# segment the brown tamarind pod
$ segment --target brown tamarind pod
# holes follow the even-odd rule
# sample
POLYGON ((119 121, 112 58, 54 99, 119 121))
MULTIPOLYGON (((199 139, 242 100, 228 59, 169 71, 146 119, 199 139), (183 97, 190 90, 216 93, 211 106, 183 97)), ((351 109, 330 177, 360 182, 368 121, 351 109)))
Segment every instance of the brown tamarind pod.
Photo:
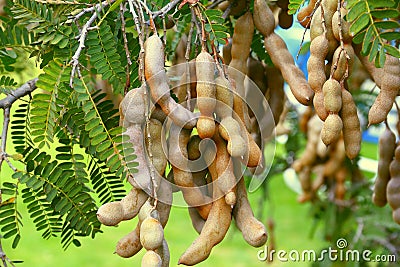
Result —
MULTIPOLYGON (((224 198, 217 198, 213 203, 208 217, 200 233, 200 234, 187 250, 182 254, 177 264, 194 265, 205 260, 210 254, 213 247, 222 241, 226 234, 231 222, 231 209, 230 205, 226 204, 224 198)), ((216 161, 215 159, 209 167, 209 171, 211 174, 213 181, 217 181, 218 177, 216 167, 216 161)), ((219 187, 213 187, 213 196, 217 196, 221 194, 219 187)))
POLYGON ((247 197, 247 194, 245 186, 243 176, 239 181, 236 187, 237 189, 237 200, 233 210, 233 214, 237 226, 242 233, 244 238, 247 243, 254 247, 259 247, 265 244, 267 240, 267 235, 265 227, 260 221, 255 218, 247 197))
POLYGON ((255 0, 254 3, 254 10, 253 14, 254 18, 254 24, 257 30, 265 37, 269 35, 274 32, 275 26, 275 21, 274 16, 266 1, 262 0, 255 0))
POLYGON ((181 189, 184 199, 190 207, 197 207, 197 208, 202 218, 206 219, 210 210, 211 206, 209 197, 203 195, 201 191, 195 184, 192 176, 187 162, 188 158, 187 145, 189 141, 191 130, 181 129, 177 126, 172 124, 170 129, 169 150, 169 159, 174 159, 171 163, 174 176, 174 181, 177 186, 181 189))
POLYGON ((347 70, 349 73, 352 68, 353 63, 355 54, 353 47, 349 44, 344 44, 344 50, 340 47, 341 46, 337 47, 334 53, 332 61, 333 64, 331 68, 332 68, 333 72, 333 78, 338 81, 340 81, 344 76, 347 70), (350 58, 346 59, 346 54, 350 58))
POLYGON ((197 105, 199 109, 201 115, 197 122, 197 127, 198 133, 201 138, 211 138, 214 134, 215 128, 215 124, 213 114, 216 104, 215 96, 216 92, 214 81, 214 61, 211 55, 207 51, 202 51, 196 58, 196 68, 197 84, 196 88, 197 96, 197 105))
POLYGON ((310 87, 302 71, 294 64, 294 60, 292 56, 288 50, 286 45, 282 38, 278 34, 273 33, 266 37, 264 43, 265 47, 269 54, 273 63, 281 72, 284 79, 288 84, 292 92, 295 97, 301 104, 306 105, 310 105, 311 102, 314 95, 313 91, 310 87))
POLYGON ((385 120, 392 107, 396 97, 400 89, 400 59, 394 57, 387 54, 385 64, 383 68, 383 76, 381 82, 381 89, 377 97, 374 102, 369 111, 368 117, 368 121, 369 125, 379 123, 385 120))
POLYGON ((310 17, 315 7, 317 0, 310 0, 307 6, 305 6, 299 10, 298 14, 297 15, 297 19, 301 25, 305 28, 310 27, 310 23, 311 17, 310 17))
POLYGON ((342 166, 335 174, 335 183, 336 181, 335 188, 335 198, 338 200, 344 200, 345 194, 346 192, 345 181, 347 174, 347 172, 346 168, 342 166))
POLYGON ((328 46, 329 48, 327 58, 328 59, 332 58, 332 56, 335 50, 338 45, 338 42, 335 37, 333 33, 332 22, 333 16, 337 10, 338 1, 332 0, 323 0, 321 3, 321 7, 322 7, 324 12, 323 13, 325 24, 326 32, 326 36, 328 40, 328 46))
POLYGON ((332 18, 332 25, 333 33, 337 41, 340 41, 340 29, 342 32, 342 39, 344 43, 351 43, 353 37, 350 32, 350 23, 348 22, 344 19, 347 14, 347 9, 346 9, 342 7, 340 9, 340 13, 341 21, 339 22, 339 13, 337 10, 334 14, 332 18), (341 27, 339 27, 339 23, 340 23, 341 27))
POLYGON ((149 250, 144 254, 144 255, 142 259, 141 266, 142 267, 161 267, 162 263, 162 260, 159 254, 158 255, 155 251, 149 250))
POLYGON ((311 168, 310 166, 306 166, 299 172, 298 177, 303 193, 297 198, 297 200, 299 203, 304 203, 312 198, 312 192, 311 173, 311 168))
POLYGON ((291 27, 293 23, 293 15, 289 15, 287 9, 281 9, 278 16, 279 18, 279 26, 283 29, 287 29, 291 27))
POLYGON ((375 182, 374 187, 374 192, 372 198, 374 204, 380 207, 386 205, 387 201, 386 193, 387 185, 390 179, 390 173, 389 168, 391 163, 393 159, 396 146, 396 138, 393 132, 386 125, 384 132, 380 136, 378 146, 379 155, 378 168, 375 182))
POLYGON ((225 12, 228 7, 230 8, 229 15, 236 16, 242 14, 246 8, 247 4, 246 0, 229 0, 221 2, 217 7, 221 10, 225 12))
POLYGON ((145 75, 147 83, 149 86, 151 95, 154 101, 158 103, 166 115, 177 125, 191 129, 196 125, 196 120, 193 113, 183 107, 174 101, 170 95, 170 91, 166 74, 164 67, 164 49, 162 40, 157 35, 153 35, 146 40, 145 45, 145 53, 144 57, 145 67, 145 75))
POLYGON ((131 257, 137 254, 142 248, 142 246, 140 242, 140 223, 138 223, 138 224, 134 230, 123 237, 117 242, 115 253, 119 255, 120 257, 127 258, 131 257))
POLYGON ((395 157, 390 164, 390 174, 391 178, 388 183, 387 188, 387 201, 392 209, 392 213, 393 219, 397 224, 400 224, 400 146, 397 146, 395 152, 395 157))
POLYGON ((324 121, 328 115, 328 113, 324 106, 324 96, 322 88, 326 80, 326 78, 324 69, 325 65, 325 58, 328 52, 328 40, 324 33, 312 39, 310 46, 310 55, 309 59, 307 63, 308 77, 308 82, 311 88, 315 94, 313 99, 313 103, 316 113, 320 119, 324 121))
POLYGON ((357 114, 357 108, 352 97, 351 93, 346 90, 347 89, 342 89, 342 108, 340 112, 340 116, 342 120, 343 124, 343 135, 346 153, 348 158, 353 159, 359 154, 361 147, 361 134, 360 121, 357 114))
POLYGON ((283 111, 284 107, 285 96, 284 87, 284 81, 281 72, 275 67, 270 66, 266 66, 265 71, 267 78, 268 82, 268 86, 270 90, 271 94, 270 98, 268 101, 273 117, 275 125, 279 124, 279 119, 283 111))
POLYGON ((248 108, 245 99, 245 93, 244 80, 247 73, 247 60, 250 52, 254 29, 254 24, 252 15, 250 12, 246 12, 245 14, 238 18, 235 25, 232 40, 231 56, 232 58, 228 70, 229 77, 234 81, 233 88, 235 92, 234 96, 233 109, 245 125, 247 130, 250 130, 248 108))
POLYGON ((339 169, 343 164, 346 155, 345 146, 343 139, 341 137, 336 143, 332 145, 331 149, 329 151, 329 155, 328 159, 325 163, 324 167, 323 174, 326 177, 332 177, 339 169))
POLYGON ((189 215, 190 216, 193 228, 197 231, 196 232, 200 234, 203 228, 206 221, 201 217, 196 208, 190 207, 188 207, 189 215))
POLYGON ((232 58, 231 53, 232 44, 232 40, 233 39, 229 38, 227 43, 223 46, 222 50, 224 63, 225 65, 229 65, 231 61, 232 58))
POLYGON ((160 255, 161 259, 161 267, 169 267, 170 265, 170 254, 168 244, 164 237, 163 242, 161 247, 157 248, 155 252, 159 255, 160 255))

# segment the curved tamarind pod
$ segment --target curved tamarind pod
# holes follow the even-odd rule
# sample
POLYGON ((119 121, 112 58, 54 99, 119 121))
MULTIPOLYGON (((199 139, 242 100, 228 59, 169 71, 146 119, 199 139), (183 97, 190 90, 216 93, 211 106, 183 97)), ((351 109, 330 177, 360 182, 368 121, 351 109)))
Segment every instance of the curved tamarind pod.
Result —
POLYGON ((226 195, 225 200, 228 205, 234 205, 236 201, 236 196, 234 190, 237 181, 235 176, 233 172, 233 164, 230 156, 227 150, 227 146, 225 142, 217 132, 213 138, 216 144, 217 149, 216 164, 216 169, 218 178, 216 182, 217 187, 221 190, 224 195, 226 195))
POLYGON ((127 180, 135 187, 137 186, 147 192, 151 187, 150 185, 151 181, 151 177, 150 172, 148 166, 147 156, 145 150, 145 146, 143 138, 143 130, 139 124, 134 124, 129 126, 124 133, 125 135, 129 136, 129 142, 131 142, 133 146, 135 153, 137 157, 134 161, 139 163, 139 165, 137 168, 138 171, 136 173, 132 173, 133 181, 130 179, 127 180))
MULTIPOLYGON (((221 198, 214 200, 208 217, 202 229, 200 234, 179 259, 178 264, 194 265, 206 259, 210 255, 212 248, 223 240, 229 228, 231 221, 231 209, 230 205, 226 204, 224 198, 221 198)), ((209 167, 209 171, 214 182, 218 179, 216 167, 216 161, 215 159, 209 167)), ((220 195, 221 193, 218 187, 213 187, 213 196, 220 195)))
POLYGON ((196 87, 197 95, 197 105, 201 114, 197 122, 197 127, 198 133, 201 138, 211 138, 214 134, 215 128, 215 124, 213 114, 216 105, 215 94, 216 91, 214 81, 214 68, 211 66, 214 66, 214 61, 211 55, 207 51, 202 51, 196 58, 196 69, 197 83, 196 87))
POLYGON ((255 0, 254 3, 254 9, 253 13, 254 19, 254 24, 257 30, 265 37, 270 35, 274 31, 275 27, 275 21, 274 16, 266 1, 262 0, 255 0))
POLYGON ((146 80, 150 88, 150 92, 153 100, 157 102, 168 117, 171 118, 174 123, 185 128, 191 129, 197 124, 193 113, 176 103, 170 96, 170 91, 166 74, 164 67, 164 50, 163 43, 157 35, 153 35, 146 40, 145 45, 145 53, 144 57, 145 67, 145 74, 146 80))
POLYGON ((189 215, 191 219, 193 228, 197 231, 196 232, 200 234, 203 228, 206 221, 201 217, 196 208, 188 207, 189 215))
POLYGON ((305 28, 310 27, 310 22, 311 18, 309 17, 312 13, 315 7, 317 0, 310 0, 307 6, 306 6, 299 10, 298 14, 297 15, 297 19, 301 25, 305 28))
POLYGON ((380 91, 369 111, 368 117, 368 121, 369 125, 379 123, 385 120, 392 107, 396 97, 400 89, 400 59, 394 57, 387 54, 385 64, 383 68, 383 78, 382 78, 380 91))
MULTIPOLYGON (((343 41, 345 43, 351 43, 353 37, 350 32, 350 23, 345 20, 344 18, 347 14, 347 9, 341 7, 340 11, 341 17, 341 21, 340 21, 342 33, 343 41)), ((340 41, 340 35, 339 30, 340 32, 339 21, 339 12, 336 11, 333 16, 332 19, 332 25, 333 33, 336 39, 336 40, 340 41)))
POLYGON ((321 2, 321 6, 322 6, 324 12, 323 12, 326 29, 326 36, 328 40, 329 44, 329 49, 328 53, 327 58, 328 59, 332 58, 332 56, 335 50, 338 45, 338 42, 335 37, 333 33, 332 21, 333 17, 333 16, 337 10, 337 6, 338 2, 333 0, 326 0, 321 2))
POLYGON ((164 122, 166 118, 166 117, 165 113, 162 111, 161 107, 157 104, 156 104, 154 109, 151 112, 150 118, 153 119, 155 119, 161 122, 161 123, 165 123, 164 122))
POLYGON ((161 267, 162 265, 162 260, 159 254, 151 250, 148 250, 144 255, 141 262, 141 267, 161 267))
POLYGON ((139 222, 134 230, 123 237, 117 242, 115 253, 124 258, 128 258, 133 256, 137 254, 142 248, 142 244, 140 242, 140 222, 139 222))
POLYGON ((265 71, 267 78, 268 82, 268 86, 271 92, 270 97, 268 101, 273 117, 275 126, 279 123, 279 119, 283 111, 284 107, 285 96, 284 87, 284 81, 281 73, 276 67, 272 66, 266 66, 265 71))
POLYGON ((346 42, 344 45, 344 49, 349 57, 349 60, 347 60, 344 52, 340 46, 335 50, 332 61, 333 62, 332 69, 336 67, 336 68, 333 73, 333 78, 338 81, 340 81, 345 74, 345 73, 348 68, 349 72, 350 72, 352 68, 354 60, 355 53, 353 48, 350 44, 346 44, 346 42))
POLYGON ((251 12, 247 12, 236 21, 232 38, 232 43, 231 54, 232 58, 228 70, 229 77, 234 81, 233 87, 235 90, 233 108, 236 113, 246 126, 246 129, 250 130, 248 108, 244 100, 245 98, 245 93, 244 80, 247 73, 247 60, 250 52, 254 29, 254 24, 251 12))
POLYGON ((340 117, 342 118, 343 126, 343 135, 346 153, 346 154, 350 159, 354 159, 359 153, 361 146, 361 135, 360 122, 357 113, 357 108, 352 97, 351 93, 346 90, 347 89, 342 89, 342 108, 340 112, 340 117))
POLYGON ((223 46, 222 50, 224 63, 225 65, 229 65, 231 61, 232 58, 231 53, 232 44, 232 40, 233 39, 229 38, 227 43, 223 46))
POLYGON ((310 105, 311 102, 314 95, 313 91, 310 87, 303 73, 294 63, 293 58, 289 52, 285 43, 279 35, 273 33, 266 37, 264 43, 265 47, 269 54, 273 63, 281 72, 284 79, 289 85, 290 88, 297 101, 304 105, 310 105))
POLYGON ((374 186, 374 192, 372 198, 373 203, 377 206, 382 207, 387 204, 387 200, 386 193, 387 185, 390 179, 390 172, 389 170, 390 164, 393 159, 396 146, 396 138, 393 132, 386 126, 384 131, 381 135, 379 139, 378 149, 379 151, 379 157, 377 174, 374 186))
POLYGON ((145 92, 146 88, 142 85, 141 87, 130 90, 125 96, 122 100, 119 106, 121 121, 120 125, 127 127, 134 124, 141 126, 145 122, 146 118, 145 111, 145 92))
POLYGON ((109 226, 113 226, 117 224, 124 219, 124 211, 122 206, 120 202, 119 201, 117 202, 110 202, 103 205, 98 209, 97 213, 97 217, 100 222, 104 225, 109 226))
POLYGON ((390 174, 391 178, 388 183, 387 188, 387 201, 392 209, 392 214, 394 221, 398 224, 400 224, 400 146, 397 146, 395 152, 395 157, 390 164, 390 174))
POLYGON ((323 18, 321 9, 321 5, 319 5, 315 11, 311 19, 310 26, 310 39, 312 40, 316 38, 316 37, 324 34, 324 29, 322 24, 323 18))
POLYGON ((162 133, 163 127, 162 123, 157 120, 153 119, 150 119, 148 129, 149 129, 149 133, 151 140, 152 163, 155 169, 160 176, 163 176, 165 169, 167 165, 167 158, 162 148, 162 133))
POLYGON ((322 89, 323 85, 326 81, 325 70, 325 58, 328 52, 328 40, 325 35, 326 34, 321 34, 312 40, 310 46, 310 55, 309 59, 307 63, 308 77, 308 82, 311 88, 315 94, 313 100, 313 104, 316 112, 320 119, 324 121, 328 115, 328 113, 324 106, 324 97, 322 89))
POLYGON ((197 207, 198 210, 201 216, 205 219, 208 217, 208 213, 210 212, 211 204, 203 204, 205 203, 209 203, 212 201, 208 197, 203 195, 201 191, 195 184, 187 163, 188 158, 187 145, 189 141, 191 130, 181 129, 177 125, 172 124, 170 129, 169 150, 169 159, 174 159, 174 162, 171 162, 174 178, 176 185, 180 187, 184 198, 188 205, 192 207, 197 207))
MULTIPOLYGON (((216 115, 220 118, 221 122, 220 122, 227 134, 228 135, 223 135, 223 138, 228 141, 228 150, 229 154, 235 157, 239 156, 243 156, 246 152, 247 148, 245 141, 241 135, 240 130, 240 126, 236 120, 232 118, 233 96, 232 90, 229 82, 225 77, 220 76, 215 79, 216 89, 216 97, 218 101, 216 107, 216 115)), ((220 133, 223 130, 219 129, 220 133)))
POLYGON ((233 215, 235 219, 237 227, 238 227, 247 243, 254 247, 259 247, 265 244, 267 240, 267 235, 265 227, 262 223, 255 218, 247 197, 247 194, 245 186, 243 176, 239 181, 236 187, 237 189, 237 200, 233 210, 233 215))

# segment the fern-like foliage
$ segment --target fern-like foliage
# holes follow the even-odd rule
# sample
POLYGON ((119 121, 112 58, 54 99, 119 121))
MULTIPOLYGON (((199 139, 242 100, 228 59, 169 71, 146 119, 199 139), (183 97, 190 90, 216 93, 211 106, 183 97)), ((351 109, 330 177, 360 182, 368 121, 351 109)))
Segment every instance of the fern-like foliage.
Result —
POLYGON ((29 128, 30 123, 29 116, 30 106, 30 102, 28 103, 23 103, 19 105, 18 109, 15 110, 15 114, 13 114, 13 118, 11 122, 11 136, 13 145, 16 152, 21 154, 29 147, 33 147, 33 141, 31 140, 30 127, 29 128))
POLYGON ((398 30, 400 26, 398 19, 400 13, 398 9, 399 5, 399 0, 348 0, 347 2, 349 11, 346 18, 351 24, 350 31, 354 36, 353 42, 358 43, 362 43, 362 55, 369 55, 369 60, 375 62, 376 67, 383 67, 386 57, 386 53, 396 57, 400 58, 400 49, 391 44, 392 41, 400 39, 400 33, 398 30))
MULTIPOLYGON (((76 173, 69 161, 63 161, 51 160, 51 156, 44 152, 40 152, 39 149, 28 148, 24 153, 24 161, 26 164, 26 169, 22 171, 18 171, 13 174, 13 178, 19 180, 17 181, 36 193, 36 199, 32 201, 30 205, 35 208, 28 209, 31 217, 37 222, 36 227, 39 229, 47 229, 44 234, 46 237, 59 232, 60 224, 57 219, 46 212, 49 204, 54 214, 60 217, 61 222, 68 222, 75 231, 70 232, 69 235, 81 235, 85 236, 94 235, 99 231, 100 225, 97 219, 96 214, 97 207, 94 200, 89 193, 90 189, 79 179, 75 179, 76 173), (43 215, 40 217, 36 216, 43 215)), ((69 238, 64 241, 63 246, 67 246, 74 238, 69 238)), ((65 234, 65 227, 60 231, 65 234)))
POLYGON ((8 76, 0 76, 0 94, 10 94, 11 90, 16 88, 17 83, 14 79, 8 76))
POLYGON ((38 143, 39 149, 45 145, 49 146, 49 143, 52 143, 54 134, 57 128, 56 121, 57 115, 61 109, 61 107, 64 103, 57 101, 59 91, 67 91, 66 85, 69 80, 69 76, 72 68, 66 66, 59 59, 53 59, 44 69, 44 73, 40 75, 37 83, 37 87, 44 90, 45 93, 38 93, 33 96, 32 105, 32 109, 30 113, 30 118, 31 126, 30 124, 31 133, 34 142, 38 143))
POLYGON ((223 13, 221 10, 217 9, 208 9, 204 11, 204 15, 207 22, 205 25, 205 29, 214 45, 217 46, 221 43, 223 45, 227 43, 227 38, 229 37, 227 27, 224 25, 225 21, 223 17, 222 18, 223 13))
POLYGON ((122 88, 123 90, 126 80, 126 75, 122 66, 121 63, 120 57, 116 50, 117 44, 114 36, 109 25, 104 21, 96 31, 90 31, 87 38, 86 44, 88 48, 87 52, 90 57, 90 62, 94 67, 99 74, 101 74, 103 79, 108 81, 112 84, 115 93, 123 93, 122 88))
POLYGON ((18 244, 21 237, 20 231, 20 227, 23 225, 21 221, 22 217, 20 213, 17 208, 18 187, 18 183, 4 182, 1 189, 3 197, 6 196, 11 196, 0 203, 0 225, 1 229, 0 230, 1 238, 7 239, 14 237, 12 245, 14 249, 18 244))
POLYGON ((291 15, 295 14, 306 1, 304 0, 289 0, 288 10, 288 14, 291 15))

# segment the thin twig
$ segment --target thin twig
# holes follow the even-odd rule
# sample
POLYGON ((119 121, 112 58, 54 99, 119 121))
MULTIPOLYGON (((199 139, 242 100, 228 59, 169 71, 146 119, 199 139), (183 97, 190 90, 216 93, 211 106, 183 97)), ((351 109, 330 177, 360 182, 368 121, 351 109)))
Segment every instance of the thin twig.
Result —
POLYGON ((209 5, 208 4, 207 9, 212 9, 217 6, 221 3, 225 1, 226 0, 217 0, 215 1, 209 5))
POLYGON ((29 94, 35 90, 36 88, 37 90, 36 83, 38 79, 39 78, 35 78, 35 79, 30 80, 18 88, 10 92, 7 97, 6 97, 0 100, 0 108, 4 109, 10 107, 17 100, 29 94))
POLYGON ((160 16, 164 16, 180 2, 183 0, 174 0, 170 2, 165 6, 158 11, 152 13, 153 20, 160 16))
POLYGON ((114 2, 116 0, 106 0, 102 2, 90 7, 84 9, 76 15, 72 17, 75 21, 76 21, 85 14, 87 13, 91 13, 95 11, 99 11, 101 8, 106 6, 114 2))

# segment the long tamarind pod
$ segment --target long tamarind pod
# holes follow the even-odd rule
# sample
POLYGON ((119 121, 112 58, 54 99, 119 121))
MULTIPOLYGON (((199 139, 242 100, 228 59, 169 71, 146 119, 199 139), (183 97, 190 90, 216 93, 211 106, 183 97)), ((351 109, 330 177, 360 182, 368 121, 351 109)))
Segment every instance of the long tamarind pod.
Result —
POLYGON ((190 207, 188 207, 189 216, 190 216, 192 223, 193 228, 197 231, 196 232, 200 234, 203 228, 206 221, 201 217, 196 208, 190 207))
POLYGON ((239 156, 243 156, 246 152, 247 148, 246 143, 244 139, 241 134, 240 126, 236 120, 232 116, 233 98, 233 94, 232 89, 229 82, 225 77, 220 76, 215 79, 217 104, 215 109, 217 116, 221 119, 220 125, 222 125, 227 133, 227 135, 223 135, 223 137, 228 143, 228 150, 229 154, 235 157, 239 156))
POLYGON ((274 32, 275 26, 275 21, 274 16, 271 10, 265 0, 255 0, 254 3, 254 10, 253 14, 254 18, 254 24, 257 30, 265 37, 269 35, 274 32))
POLYGON ((169 163, 171 163, 174 176, 174 180, 176 185, 180 187, 184 198, 188 205, 192 207, 197 207, 198 210, 202 218, 206 219, 210 210, 211 206, 210 202, 212 202, 210 198, 202 194, 201 190, 195 184, 187 163, 188 159, 187 145, 189 141, 191 130, 181 129, 177 125, 172 124, 170 129, 169 150, 169 159, 174 159, 169 163))
POLYGON ((337 10, 337 5, 338 1, 332 0, 322 0, 321 5, 323 9, 323 14, 326 27, 326 36, 328 40, 329 44, 329 49, 328 53, 327 58, 328 59, 332 58, 332 56, 335 50, 338 45, 338 42, 335 37, 333 32, 332 23, 332 19, 334 15, 337 10))
POLYGON ((343 88, 342 91, 342 108, 340 112, 340 117, 342 118, 343 126, 343 135, 346 154, 350 159, 353 159, 359 154, 361 146, 361 136, 360 121, 357 114, 357 108, 350 92, 343 88))
POLYGON ((211 138, 214 134, 215 128, 215 124, 213 114, 216 104, 215 96, 216 92, 214 81, 214 61, 211 55, 207 51, 202 51, 196 58, 196 69, 197 83, 196 87, 197 95, 197 105, 201 114, 197 122, 197 127, 198 133, 201 138, 211 138))
POLYGON ((232 57, 228 70, 229 77, 234 81, 233 87, 235 91, 233 106, 234 110, 246 126, 246 130, 250 130, 248 108, 246 102, 244 101, 245 97, 245 93, 244 80, 247 73, 247 60, 250 52, 254 29, 254 24, 251 12, 247 12, 239 18, 236 22, 232 39, 231 57, 232 57))
POLYGON ((193 113, 176 103, 171 97, 166 73, 164 67, 164 50, 163 43, 157 35, 153 35, 146 40, 145 45, 145 54, 144 58, 145 64, 145 74, 146 80, 150 88, 151 95, 154 101, 158 103, 166 115, 174 121, 174 123, 185 128, 192 129, 196 124, 196 120, 193 113))
POLYGON ((301 25, 306 28, 306 27, 310 27, 310 17, 309 17, 313 11, 315 7, 317 0, 310 0, 307 6, 304 7, 300 9, 297 15, 297 18, 301 25))
POLYGON ((130 90, 125 96, 122 100, 119 106, 120 116, 121 119, 120 124, 122 126, 127 127, 134 124, 141 126, 145 122, 146 118, 145 111, 145 90, 146 90, 145 86, 141 86, 141 87, 130 90))
POLYGON ((170 259, 170 254, 168 244, 165 238, 163 240, 162 246, 158 248, 157 248, 155 252, 159 255, 160 255, 162 263, 161 262, 161 267, 169 267, 170 259))
POLYGON ((313 99, 313 103, 315 110, 317 114, 321 120, 325 120, 328 114, 324 106, 324 96, 322 90, 323 85, 326 81, 325 70, 325 58, 328 52, 328 40, 324 34, 317 36, 317 37, 311 41, 310 50, 310 55, 309 59, 307 63, 308 77, 308 82, 311 88, 315 94, 313 99))
POLYGON ((284 79, 288 84, 292 92, 295 97, 301 104, 306 105, 310 105, 311 102, 314 95, 313 91, 310 87, 302 71, 294 64, 294 60, 292 56, 288 50, 286 45, 282 38, 278 34, 273 33, 266 37, 264 43, 265 47, 269 54, 273 63, 281 72, 284 79))
POLYGON ((335 174, 340 168, 343 164, 346 155, 345 144, 343 140, 344 139, 339 139, 333 146, 329 151, 329 159, 325 162, 323 173, 325 177, 331 177, 335 175, 335 174))
MULTIPOLYGON (((226 203, 224 198, 220 198, 215 200, 214 200, 208 217, 198 237, 184 253, 180 258, 178 264, 194 265, 206 259, 210 255, 212 248, 223 240, 229 228, 231 221, 231 206, 226 203)), ((216 167, 216 161, 215 159, 209 167, 209 171, 211 174, 213 181, 217 181, 218 177, 216 167)), ((222 195, 218 187, 214 185, 213 190, 213 195, 222 195)))
POLYGON ((379 151, 379 157, 377 174, 374 186, 374 192, 372 198, 374 204, 381 207, 387 204, 387 200, 386 193, 387 185, 390 179, 390 172, 389 170, 390 164, 393 159, 396 146, 396 138, 393 132, 386 126, 385 130, 381 135, 379 139, 378 149, 379 151))
POLYGON ((400 59, 387 54, 385 64, 383 68, 383 78, 382 78, 380 91, 369 111, 368 118, 369 125, 379 123, 385 120, 392 107, 396 97, 400 89, 400 59))
POLYGON ((395 151, 395 157, 392 161, 390 165, 390 174, 391 178, 388 183, 387 188, 387 201, 392 209, 392 215, 393 219, 396 223, 400 224, 400 146, 397 146, 397 147, 395 151))
POLYGON ((134 230, 123 237, 117 242, 115 253, 124 258, 128 258, 133 256, 137 254, 142 248, 142 244, 140 242, 140 222, 139 222, 134 230))
POLYGON ((274 66, 265 66, 265 72, 267 77, 269 90, 270 90, 270 98, 268 101, 274 120, 274 124, 277 125, 284 108, 285 95, 284 88, 284 81, 281 72, 274 66))
POLYGON ((260 221, 255 218, 247 197, 247 194, 245 186, 243 177, 242 177, 236 187, 237 189, 237 200, 233 210, 233 215, 235 219, 237 226, 241 232, 246 242, 252 246, 259 247, 265 244, 267 240, 267 235, 265 227, 260 221))

